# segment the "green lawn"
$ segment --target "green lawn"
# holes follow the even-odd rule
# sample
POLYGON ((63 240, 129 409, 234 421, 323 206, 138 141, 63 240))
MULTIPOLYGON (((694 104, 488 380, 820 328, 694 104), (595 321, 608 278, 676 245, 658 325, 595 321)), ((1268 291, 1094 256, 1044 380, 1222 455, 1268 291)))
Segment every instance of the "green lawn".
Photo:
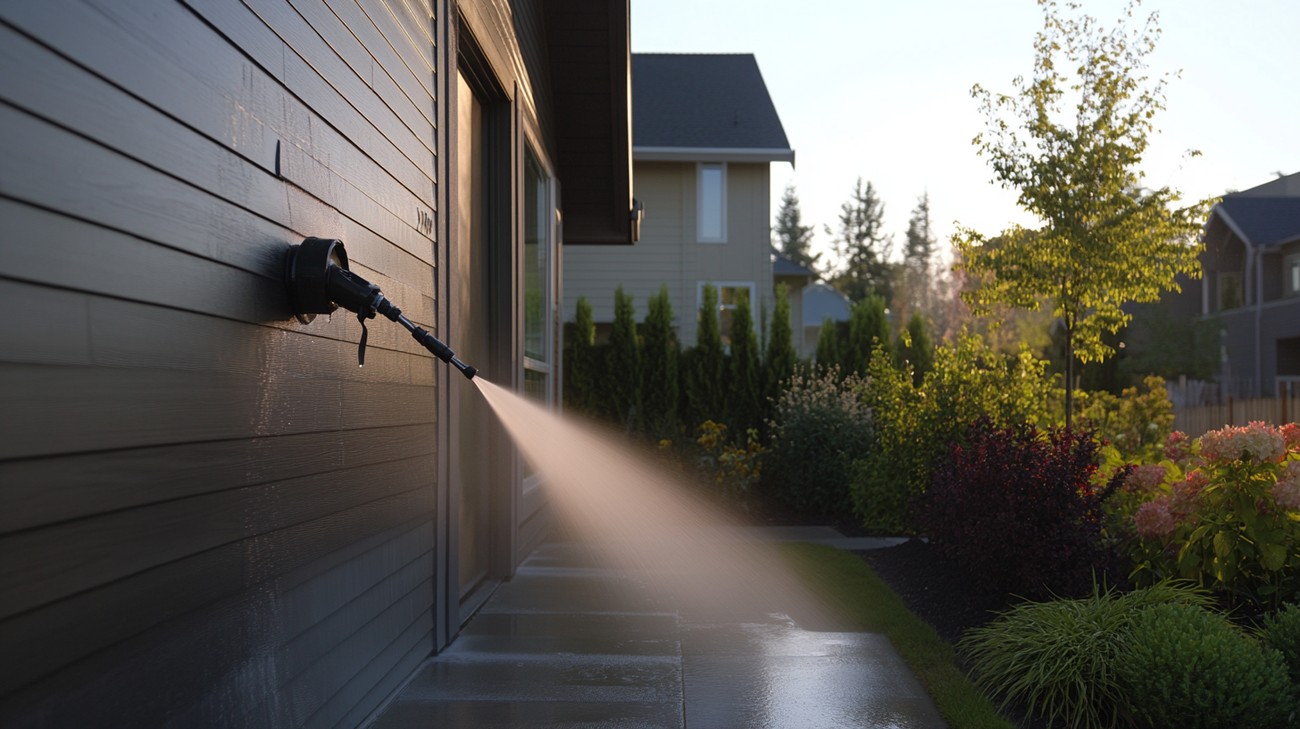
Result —
POLYGON ((781 547, 793 568, 824 601, 845 628, 885 634, 932 697, 939 711, 952 729, 1014 729, 1014 725, 1001 717, 990 702, 977 691, 957 665, 953 649, 927 624, 912 614, 897 595, 880 579, 859 556, 832 547, 796 542, 781 547))

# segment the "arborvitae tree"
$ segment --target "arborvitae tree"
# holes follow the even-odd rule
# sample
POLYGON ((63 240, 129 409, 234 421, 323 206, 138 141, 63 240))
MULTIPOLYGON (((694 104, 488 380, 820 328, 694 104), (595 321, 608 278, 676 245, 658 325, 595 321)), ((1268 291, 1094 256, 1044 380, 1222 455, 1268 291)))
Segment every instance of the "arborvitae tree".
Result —
POLYGON ((892 293, 891 268, 889 258, 892 248, 892 238, 883 232, 883 204, 870 181, 865 186, 859 177, 849 200, 842 205, 838 232, 832 233, 828 227, 826 232, 833 236, 836 250, 844 264, 833 281, 834 285, 852 301, 857 302, 874 293, 889 301, 892 293))
POLYGON ((620 284, 615 293, 615 315, 610 336, 610 349, 605 380, 608 386, 606 401, 609 414, 614 421, 630 430, 638 429, 642 413, 641 402, 641 351, 635 323, 633 299, 620 284))
POLYGON ((934 352, 925 321, 920 312, 914 311, 905 329, 900 331, 894 350, 895 362, 898 369, 903 370, 905 365, 911 364, 913 385, 920 386, 925 374, 934 368, 934 352))
POLYGON ((798 358, 794 348, 788 285, 783 283, 776 286, 776 298, 775 309, 771 322, 766 352, 763 363, 765 387, 764 414, 769 410, 771 402, 777 398, 782 388, 793 373, 798 358))
POLYGON ((830 317, 826 317, 823 321, 819 336, 815 354, 816 365, 820 371, 825 372, 842 364, 842 359, 840 351, 837 325, 830 317))
POLYGON ((598 396, 596 392, 600 378, 595 345, 595 327, 590 303, 586 297, 580 297, 576 304, 575 321, 569 329, 564 366, 564 404, 577 413, 594 413, 598 396))
POLYGON ((762 389, 757 342, 753 326, 753 320, 747 292, 743 289, 738 291, 736 305, 733 312, 731 338, 731 351, 728 360, 728 380, 726 384, 728 423, 734 435, 741 437, 750 427, 758 427, 761 413, 760 402, 762 389))
POLYGON ((787 258, 811 270, 815 270, 821 255, 811 253, 811 242, 814 234, 812 225, 803 225, 798 198, 792 183, 785 188, 773 229, 776 248, 787 258))
POLYGON ((684 399, 682 410, 686 426, 692 431, 706 420, 723 421, 726 417, 723 384, 726 366, 726 361, 720 334, 718 291, 713 285, 704 285, 703 290, 703 302, 698 314, 698 324, 695 347, 689 350, 686 357, 684 399))
POLYGON ((659 293, 648 301, 648 312, 642 327, 642 396, 645 431, 652 439, 671 438, 676 434, 677 426, 678 388, 678 343, 672 327, 673 313, 667 286, 662 284, 659 293))
POLYGON ((884 299, 876 295, 872 295, 855 303, 851 311, 849 327, 849 340, 844 352, 844 370, 848 373, 865 373, 874 351, 880 345, 888 350, 890 346, 889 324, 884 299))

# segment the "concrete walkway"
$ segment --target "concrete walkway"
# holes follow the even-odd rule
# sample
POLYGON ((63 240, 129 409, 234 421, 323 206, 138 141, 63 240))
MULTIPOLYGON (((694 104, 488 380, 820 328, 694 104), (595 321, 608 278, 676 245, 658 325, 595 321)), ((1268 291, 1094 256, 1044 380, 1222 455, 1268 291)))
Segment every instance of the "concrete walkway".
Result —
MULTIPOLYGON (((830 728, 935 729, 946 726, 923 689, 884 636, 870 633, 812 631, 779 613, 701 620, 649 597, 621 573, 594 564, 586 552, 571 543, 547 543, 534 552, 511 581, 502 585, 446 651, 428 660, 373 726, 377 729, 468 727, 479 729, 674 728, 679 729, 830 728)), ((764 538, 822 542, 857 549, 888 546, 892 541, 850 540, 823 526, 758 531, 764 538)))

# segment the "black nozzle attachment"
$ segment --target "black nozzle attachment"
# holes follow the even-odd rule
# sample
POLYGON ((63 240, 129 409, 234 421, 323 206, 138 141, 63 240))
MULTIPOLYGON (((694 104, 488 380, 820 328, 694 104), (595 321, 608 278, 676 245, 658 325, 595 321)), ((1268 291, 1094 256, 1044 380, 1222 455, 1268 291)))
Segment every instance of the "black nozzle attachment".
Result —
POLYGON ((292 309, 301 323, 310 323, 318 313, 333 313, 339 306, 355 313, 363 328, 358 353, 359 364, 363 365, 368 332, 365 325, 366 320, 381 314, 406 328, 415 340, 438 358, 455 367, 471 380, 477 374, 477 369, 459 360, 450 348, 427 331, 408 320, 396 306, 386 299, 378 287, 348 269, 348 259, 342 242, 334 239, 306 238, 301 245, 291 247, 286 262, 285 280, 292 309))

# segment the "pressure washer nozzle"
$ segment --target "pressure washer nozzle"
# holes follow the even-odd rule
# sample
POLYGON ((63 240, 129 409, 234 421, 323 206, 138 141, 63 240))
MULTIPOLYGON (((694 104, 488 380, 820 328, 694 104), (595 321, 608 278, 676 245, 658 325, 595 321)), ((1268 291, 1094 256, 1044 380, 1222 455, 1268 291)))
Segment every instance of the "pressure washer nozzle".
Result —
POLYGON ((467 379, 473 379, 477 372, 477 368, 466 364, 454 356, 452 356, 448 361, 465 375, 467 379))

